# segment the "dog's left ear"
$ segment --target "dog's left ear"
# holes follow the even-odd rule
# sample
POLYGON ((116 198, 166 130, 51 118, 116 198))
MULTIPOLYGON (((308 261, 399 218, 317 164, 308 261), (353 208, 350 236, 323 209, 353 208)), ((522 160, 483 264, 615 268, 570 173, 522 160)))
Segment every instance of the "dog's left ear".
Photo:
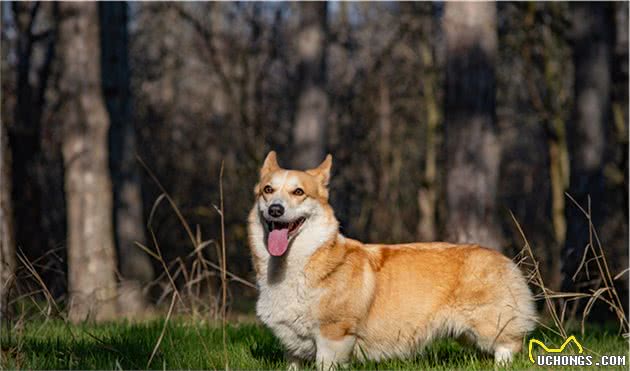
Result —
POLYGON ((324 187, 328 186, 330 179, 330 173, 332 165, 332 155, 328 154, 324 160, 320 165, 313 169, 306 170, 307 173, 311 175, 316 177, 324 187))

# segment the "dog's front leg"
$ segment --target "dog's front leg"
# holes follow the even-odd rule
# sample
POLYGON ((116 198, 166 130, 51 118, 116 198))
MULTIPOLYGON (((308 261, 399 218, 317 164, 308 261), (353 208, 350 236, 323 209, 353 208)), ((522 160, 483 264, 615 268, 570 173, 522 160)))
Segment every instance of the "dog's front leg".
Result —
POLYGON ((300 359, 288 353, 285 354, 287 361, 288 365, 287 370, 290 371, 297 371, 302 369, 302 363, 300 359))
POLYGON ((316 343, 317 348, 316 355, 317 369, 325 371, 333 370, 340 366, 346 366, 350 359, 356 341, 356 337, 351 335, 346 335, 335 339, 331 339, 321 334, 317 336, 316 343))

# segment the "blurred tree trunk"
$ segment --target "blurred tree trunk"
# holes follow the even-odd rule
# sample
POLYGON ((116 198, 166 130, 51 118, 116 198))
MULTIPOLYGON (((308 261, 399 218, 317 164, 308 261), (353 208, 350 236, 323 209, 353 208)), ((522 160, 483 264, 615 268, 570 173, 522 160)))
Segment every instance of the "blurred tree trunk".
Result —
MULTIPOLYGON (((621 95, 620 100, 616 110, 616 124, 618 136, 618 140, 623 148, 622 153, 621 167, 623 172, 624 205, 628 205, 628 174, 629 170, 628 163, 628 150, 629 118, 629 107, 628 103, 629 93, 628 79, 629 69, 629 50, 628 46, 629 40, 629 25, 630 21, 629 6, 629 2, 615 3, 617 8, 616 17, 617 39, 618 61, 619 79, 622 83, 620 85, 621 95)), ((626 223, 628 218, 628 208, 624 208, 626 223)))
POLYGON ((300 2, 298 5, 300 10, 301 24, 297 35, 298 71, 299 84, 293 136, 292 165, 297 168, 306 168, 315 166, 322 161, 326 152, 326 144, 328 100, 325 88, 326 78, 327 20, 327 2, 300 2))
POLYGON ((149 256, 135 245, 135 241, 145 245, 144 225, 142 211, 141 181, 136 164, 136 137, 130 113, 130 77, 128 51, 128 7, 126 2, 100 2, 99 6, 101 51, 101 75, 105 100, 111 125, 109 137, 109 161, 112 177, 114 208, 114 222, 116 242, 122 279, 119 289, 119 308, 122 314, 129 316, 140 315, 148 306, 142 287, 153 279, 154 272, 149 256))
POLYGON ((38 90, 32 79, 33 73, 33 54, 35 45, 35 19, 41 7, 41 2, 15 2, 11 5, 17 29, 17 72, 15 116, 15 124, 11 126, 9 133, 9 142, 16 144, 11 146, 13 194, 14 206, 16 220, 21 221, 15 225, 15 238, 25 252, 43 252, 44 241, 42 230, 42 214, 41 203, 42 197, 40 183, 41 153, 41 118, 45 83, 41 83, 43 87, 38 90))
MULTIPOLYGON (((423 183, 418 192, 419 221, 418 226, 418 237, 424 241, 434 241, 437 237, 437 200, 438 186, 437 169, 438 145, 440 133, 439 128, 441 118, 437 94, 438 85, 437 68, 434 57, 434 50, 428 37, 422 40, 420 47, 423 69, 423 91, 426 114, 425 145, 425 161, 423 183)), ((426 34, 430 34, 434 19, 429 19, 422 23, 423 30, 426 34)))
POLYGON ((566 139, 566 124, 557 111, 551 119, 551 122, 547 122, 547 136, 549 159, 549 165, 551 193, 551 215, 552 219, 554 240, 552 245, 548 247, 550 260, 549 269, 548 287, 554 290, 559 290, 562 278, 561 275, 561 259, 563 246, 566 240, 566 198, 565 194, 569 181, 569 162, 566 139))
POLYGON ((446 40, 445 130, 446 152, 446 221, 445 226, 447 239, 459 242, 479 243, 500 250, 502 243, 501 233, 497 218, 497 190, 501 152, 495 114, 495 68, 497 53, 496 5, 492 3, 464 2, 447 2, 444 6, 443 28, 446 40))
MULTIPOLYGON (((628 46, 629 38, 629 25, 630 21, 629 6, 628 2, 615 3, 615 20, 616 27, 615 44, 616 46, 615 71, 613 80, 617 88, 614 95, 613 110, 616 138, 616 140, 621 152, 618 167, 623 174, 620 174, 618 183, 622 182, 621 190, 623 194, 623 204, 628 206, 628 147, 629 139, 628 135, 629 129, 629 107, 628 102, 629 94, 628 78, 629 50, 628 46)), ((628 208, 623 208, 623 212, 627 225, 628 219, 628 208)))
POLYGON ((551 201, 551 214, 553 226, 554 242, 549 248, 549 255, 551 259, 550 270, 548 282, 548 286, 554 290, 560 289, 561 276, 561 254, 562 248, 566 240, 566 209, 565 194, 569 181, 569 163, 566 139, 566 129, 564 120, 556 114, 552 119, 552 123, 547 123, 549 127, 547 131, 547 137, 550 167, 551 201))
POLYGON ((65 170, 65 188, 67 204, 68 235, 67 240, 68 252, 69 318, 76 322, 88 319, 101 320, 111 319, 116 313, 116 256, 113 238, 112 215, 112 188, 109 174, 107 140, 109 121, 101 92, 99 39, 97 3, 60 2, 59 6, 59 34, 58 45, 60 64, 59 89, 60 93, 60 118, 65 126, 62 147, 65 170))
POLYGON ((16 264, 16 251, 13 226, 13 212, 11 194, 11 161, 7 131, 4 122, 0 121, 0 327, 5 319, 9 318, 9 296, 14 279, 16 264))
MULTIPOLYGON (((529 76, 527 87, 534 108, 538 111, 540 116, 539 120, 543 125, 546 136, 549 160, 549 170, 551 198, 551 216, 553 228, 553 242, 545 247, 545 255, 541 261, 547 266, 543 271, 546 276, 547 286, 553 290, 560 290, 562 279, 561 269, 562 255, 566 238, 566 193, 569 183, 569 155, 567 146, 566 119, 566 109, 568 96, 564 74, 566 69, 562 62, 569 56, 561 53, 563 40, 554 29, 547 24, 536 25, 536 13, 539 9, 539 5, 535 3, 528 3, 524 17, 524 26, 528 31, 527 44, 521 49, 528 67, 524 74, 529 76), (539 68, 542 72, 544 93, 539 92, 533 78, 536 72, 534 68, 539 68), (534 47, 540 54, 536 59, 531 55, 534 47), (537 67, 537 60, 541 65, 537 67)), ((563 15, 562 8, 549 3, 544 11, 551 17, 562 19, 563 15)))
MULTIPOLYGON (((611 67, 613 43, 613 32, 614 22, 609 3, 571 3, 573 27, 573 59, 575 71, 574 84, 575 88, 574 110, 572 124, 568 128, 568 139, 570 158, 570 184, 568 192, 584 209, 588 209, 588 199, 590 195, 593 225, 597 228, 604 217, 605 189, 605 180, 603 175, 606 140, 606 127, 610 121, 611 79, 611 67)), ((585 247, 589 242, 589 229, 588 220, 575 204, 569 200, 567 207, 567 237, 564 251, 563 270, 564 276, 563 289, 572 288, 572 277, 584 252, 585 247)))
MULTIPOLYGON (((628 119, 629 108, 628 104, 629 96, 628 64, 629 60, 629 2, 624 2, 614 3, 615 25, 616 30, 615 39, 615 57, 613 61, 613 115, 615 143, 617 150, 614 158, 616 167, 615 171, 610 171, 607 177, 615 187, 615 200, 612 205, 629 205, 628 194, 628 146, 629 142, 628 119)), ((611 268, 615 275, 628 267, 628 220, 628 207, 623 207, 615 212, 618 226, 614 253, 608 259, 613 261, 611 268)), ((630 292, 628 279, 619 279, 617 283, 621 298, 626 313, 628 313, 630 302, 629 298, 630 292)), ((614 235, 606 230, 602 232, 611 236, 614 235)), ((609 166, 608 170, 615 169, 609 166)))
MULTIPOLYGON (((375 143, 374 149, 378 155, 378 165, 374 170, 374 175, 376 182, 376 198, 374 203, 371 207, 372 221, 373 225, 385 225, 390 223, 395 211, 388 207, 391 203, 391 197, 392 193, 390 189, 392 182, 392 164, 394 155, 392 145, 393 130, 392 123, 392 108, 390 88, 388 82, 385 77, 385 71, 381 70, 375 73, 379 75, 378 80, 375 87, 376 95, 374 103, 376 112, 377 132, 378 143, 375 143)), ((381 239, 376 228, 372 228, 368 235, 370 239, 381 239)), ((388 239, 397 233, 392 229, 388 239)))

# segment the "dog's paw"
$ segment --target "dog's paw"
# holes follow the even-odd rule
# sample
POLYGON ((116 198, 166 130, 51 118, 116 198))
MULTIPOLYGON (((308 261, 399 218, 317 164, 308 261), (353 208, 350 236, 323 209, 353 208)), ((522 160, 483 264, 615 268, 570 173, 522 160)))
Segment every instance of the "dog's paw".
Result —
POLYGON ((291 361, 288 366, 287 369, 289 371, 297 371, 301 369, 300 364, 300 362, 296 361, 291 361))
POLYGON ((496 365, 499 366, 504 367, 508 365, 512 362, 513 357, 513 353, 511 349, 506 347, 500 346, 498 346, 495 350, 494 356, 495 362, 496 365))

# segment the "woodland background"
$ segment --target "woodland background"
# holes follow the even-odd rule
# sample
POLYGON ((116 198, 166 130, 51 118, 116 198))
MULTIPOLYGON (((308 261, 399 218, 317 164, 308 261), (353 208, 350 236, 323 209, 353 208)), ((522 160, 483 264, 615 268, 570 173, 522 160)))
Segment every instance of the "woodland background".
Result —
MULTIPOLYGON (((536 255, 546 285, 553 290, 585 293, 603 280, 597 273, 573 275, 593 235, 580 205, 589 211, 625 306, 628 298, 628 3, 496 3, 192 3, 113 3, 1 2, 1 156, 0 269, 3 318, 55 308, 74 321, 140 317, 166 306, 175 288, 181 294, 176 310, 213 317, 226 310, 233 314, 251 312, 256 294, 244 226, 262 161, 268 150, 278 150, 281 165, 304 168, 318 164, 329 151, 334 156, 331 199, 344 234, 364 241, 397 242, 441 239, 484 243, 514 257, 524 243, 511 214, 519 222, 536 255), (226 301, 222 299, 221 265, 227 265, 226 301)), ((598 319, 610 317, 604 305, 598 319)))

